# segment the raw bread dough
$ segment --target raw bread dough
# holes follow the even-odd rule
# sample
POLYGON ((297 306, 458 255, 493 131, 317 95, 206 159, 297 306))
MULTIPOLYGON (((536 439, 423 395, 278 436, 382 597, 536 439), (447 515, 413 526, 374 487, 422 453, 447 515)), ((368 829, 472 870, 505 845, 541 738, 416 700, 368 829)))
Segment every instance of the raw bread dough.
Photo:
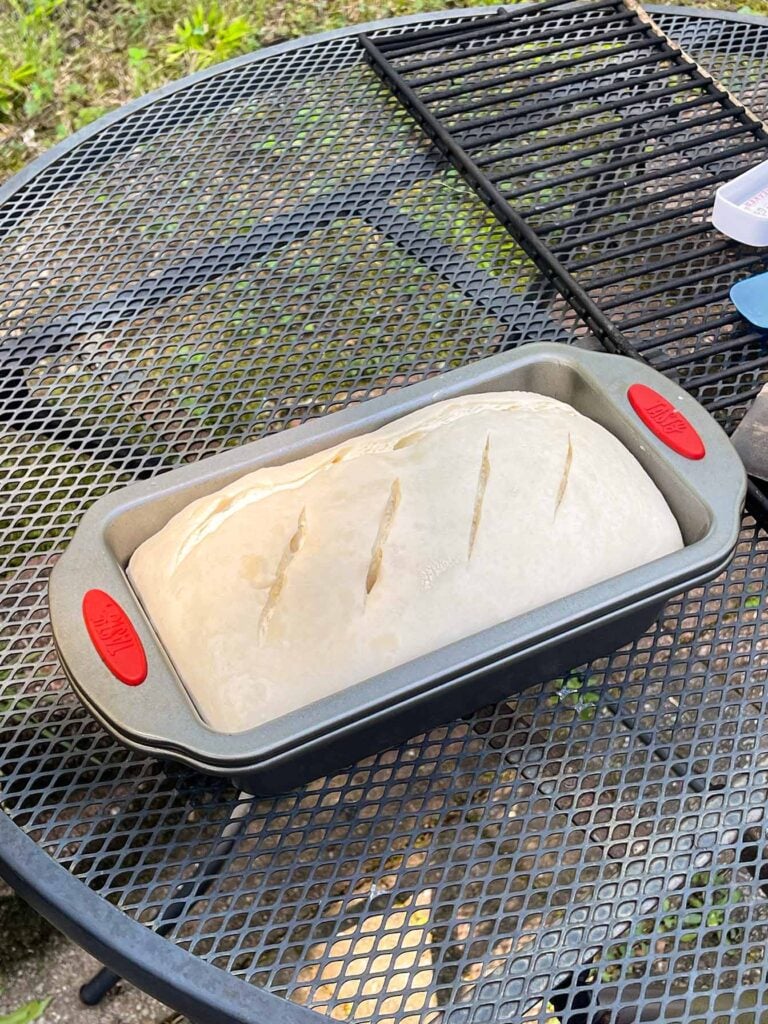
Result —
POLYGON ((218 731, 235 732, 258 725, 444 645, 681 548, 681 533, 665 499, 631 453, 604 428, 559 401, 525 391, 472 395, 436 404, 339 446, 289 464, 261 469, 185 508, 134 552, 129 568, 130 577, 168 653, 206 720, 218 731))

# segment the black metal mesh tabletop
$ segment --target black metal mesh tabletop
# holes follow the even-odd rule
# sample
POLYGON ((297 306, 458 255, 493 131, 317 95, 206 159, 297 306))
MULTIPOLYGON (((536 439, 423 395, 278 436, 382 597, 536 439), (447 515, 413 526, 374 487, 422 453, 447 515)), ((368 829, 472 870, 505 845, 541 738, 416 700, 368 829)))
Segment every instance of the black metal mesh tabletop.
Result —
MULTIPOLYGON (((585 331, 562 298, 369 68, 354 31, 274 48, 203 74, 105 119, 42 159, 0 191, 1 268, 0 427, 2 490, 0 677, 1 855, 7 874, 69 931, 118 969, 199 1020, 354 1021, 382 1024, 473 1024, 526 1021, 603 1024, 650 1020, 750 1024, 768 1019, 768 859, 764 824, 768 781, 768 614, 763 597, 768 540, 746 517, 735 560, 721 579, 669 603, 658 624, 628 649, 372 757, 276 799, 240 797, 231 786, 120 748, 87 714, 69 690, 53 648, 46 604, 47 575, 89 504, 111 489, 529 340, 585 341, 585 331)), ((760 116, 768 114, 768 28, 756 20, 666 9, 660 26, 760 116)), ((699 395, 730 428, 766 374, 764 338, 748 335, 743 373, 734 371, 734 345, 701 356, 699 395)), ((487 10, 423 18, 423 25, 478 20, 487 10)), ((371 29, 374 41, 403 32, 407 19, 371 29)), ((664 348, 667 373, 682 364, 664 348)))

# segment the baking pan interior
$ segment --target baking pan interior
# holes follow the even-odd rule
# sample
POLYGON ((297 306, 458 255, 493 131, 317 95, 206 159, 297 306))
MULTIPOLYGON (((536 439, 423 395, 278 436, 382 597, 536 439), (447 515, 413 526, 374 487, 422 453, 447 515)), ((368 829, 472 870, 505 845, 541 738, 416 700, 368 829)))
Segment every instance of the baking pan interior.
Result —
MULTIPOLYGON (((588 369, 549 358, 534 361, 510 366, 490 380, 468 381, 435 393, 434 402, 471 393, 520 390, 535 392, 563 401, 609 430, 632 452, 662 492, 678 522, 686 547, 706 536, 711 524, 711 512, 698 495, 653 446, 642 443, 644 429, 639 421, 624 416, 588 369)), ((205 472, 206 462, 200 462, 201 478, 185 485, 162 489, 163 477, 158 478, 158 491, 153 497, 114 516, 106 528, 105 539, 117 563, 125 570, 132 554, 141 543, 158 531, 178 512, 192 502, 261 467, 281 464, 301 458, 382 426, 418 408, 431 404, 429 395, 415 405, 398 400, 403 393, 393 391, 389 405, 373 418, 364 416, 365 404, 360 406, 361 416, 357 422, 351 420, 346 430, 326 436, 322 419, 314 422, 315 431, 307 434, 307 427, 295 428, 283 436, 287 442, 278 454, 258 453, 259 441, 253 445, 254 456, 252 462, 235 470, 222 467, 219 471, 205 472), (294 445, 289 442, 294 432, 298 435, 294 445)), ((610 363, 615 357, 605 357, 610 363)))

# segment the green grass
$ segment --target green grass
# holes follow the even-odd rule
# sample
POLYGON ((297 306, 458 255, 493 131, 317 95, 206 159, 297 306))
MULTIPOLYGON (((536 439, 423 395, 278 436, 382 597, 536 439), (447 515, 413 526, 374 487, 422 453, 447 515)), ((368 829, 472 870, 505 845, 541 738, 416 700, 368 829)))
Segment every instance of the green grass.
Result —
POLYGON ((0 1015, 0 1024, 31 1024, 42 1016, 50 1002, 50 997, 42 1000, 33 1000, 6 1015, 0 1015))
MULTIPOLYGON (((59 140, 136 96, 182 75, 266 45, 307 34, 379 18, 464 5, 464 0, 204 0, 200 3, 193 0, 0 0, 0 181, 59 140)), ((706 6, 768 14, 768 0, 753 0, 748 7, 735 0, 703 0, 706 6)))

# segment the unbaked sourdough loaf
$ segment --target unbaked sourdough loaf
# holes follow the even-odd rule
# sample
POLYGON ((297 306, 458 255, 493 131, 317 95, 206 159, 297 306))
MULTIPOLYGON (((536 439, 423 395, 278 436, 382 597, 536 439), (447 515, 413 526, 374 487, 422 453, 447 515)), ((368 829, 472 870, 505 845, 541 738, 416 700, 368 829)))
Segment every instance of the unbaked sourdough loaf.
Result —
POLYGON ((630 452, 604 428, 559 401, 524 391, 466 396, 439 403, 321 453, 285 465, 261 469, 188 506, 135 551, 128 573, 169 655, 207 722, 219 731, 234 732, 250 728, 473 633, 683 547, 679 528, 661 493, 630 452))

